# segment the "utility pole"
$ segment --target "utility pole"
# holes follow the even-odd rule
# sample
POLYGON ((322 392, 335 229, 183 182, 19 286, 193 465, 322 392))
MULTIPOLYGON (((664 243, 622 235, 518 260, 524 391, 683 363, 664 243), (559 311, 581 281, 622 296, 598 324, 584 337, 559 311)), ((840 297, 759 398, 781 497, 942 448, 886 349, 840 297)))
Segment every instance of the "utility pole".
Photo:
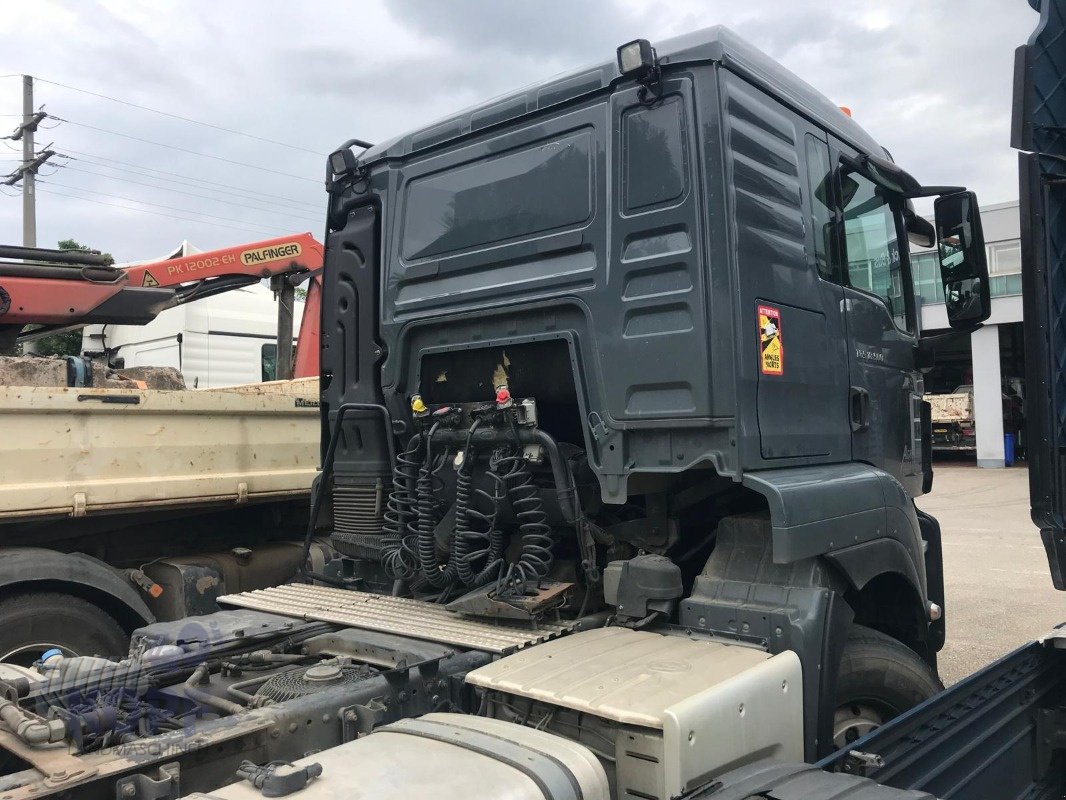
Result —
POLYGON ((33 95, 33 78, 29 75, 23 75, 23 180, 22 193, 23 215, 23 246, 36 247, 35 171, 28 169, 35 157, 34 148, 34 134, 37 124, 32 122, 34 116, 33 95))
POLYGON ((34 111, 33 96, 33 76, 23 75, 23 121, 9 138, 13 140, 22 140, 23 149, 22 165, 2 181, 6 185, 13 185, 21 179, 22 183, 23 217, 23 246, 36 247, 35 177, 38 170, 55 152, 48 149, 37 155, 34 149, 34 134, 40 122, 48 116, 44 111, 34 111))

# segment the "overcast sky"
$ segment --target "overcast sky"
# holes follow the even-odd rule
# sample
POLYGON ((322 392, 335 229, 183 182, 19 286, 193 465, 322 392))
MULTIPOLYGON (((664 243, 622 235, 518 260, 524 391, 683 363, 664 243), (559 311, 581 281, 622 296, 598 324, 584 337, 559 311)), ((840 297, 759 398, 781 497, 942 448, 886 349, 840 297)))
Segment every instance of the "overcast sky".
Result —
MULTIPOLYGON (((1027 38, 1038 18, 1024 0, 856 2, 624 2, 620 0, 454 0, 403 0, 344 2, 233 0, 207 2, 7 0, 0 15, 0 75, 28 73, 37 76, 36 103, 64 121, 38 133, 38 143, 70 156, 43 170, 38 201, 38 244, 47 247, 66 237, 112 252, 120 262, 160 256, 185 238, 204 250, 304 230, 322 235, 324 153, 350 137, 379 141, 482 100, 573 68, 612 59, 616 45, 639 36, 654 41, 719 22, 733 28, 852 113, 917 179, 929 184, 966 183, 985 204, 1016 199, 1016 156, 1008 147, 1013 49, 1027 38), (54 84, 59 83, 294 146, 277 145, 174 119, 54 84)), ((10 188, 0 200, 0 243, 21 243, 21 202, 10 188)), ((14 128, 21 110, 21 80, 4 76, 0 81, 0 130, 14 128)), ((17 166, 18 152, 0 147, 0 174, 17 166)))

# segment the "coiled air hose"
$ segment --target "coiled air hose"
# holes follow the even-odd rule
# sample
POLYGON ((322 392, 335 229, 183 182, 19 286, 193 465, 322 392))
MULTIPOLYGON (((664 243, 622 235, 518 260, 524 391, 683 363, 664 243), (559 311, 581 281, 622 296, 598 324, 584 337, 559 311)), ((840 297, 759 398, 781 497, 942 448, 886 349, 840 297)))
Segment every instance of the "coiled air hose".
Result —
POLYGON ((502 478, 506 481, 508 498, 519 524, 519 533, 521 537, 521 548, 518 560, 509 566, 503 582, 513 587, 528 582, 541 580, 548 574, 554 559, 552 548, 554 543, 547 515, 543 508, 543 503, 526 461, 519 446, 514 453, 501 459, 500 466, 504 466, 502 478))
POLYGON ((487 513, 480 510, 472 503, 472 474, 473 456, 472 437, 481 424, 479 418, 469 427, 456 480, 455 521, 452 558, 455 564, 458 578, 467 586, 478 587, 498 578, 503 565, 502 557, 504 549, 503 533, 496 526, 500 500, 506 495, 505 483, 493 467, 486 474, 495 482, 496 490, 492 495, 480 488, 474 490, 474 496, 481 499, 492 510, 487 513), (475 564, 483 559, 483 564, 479 570, 475 564), (481 530, 475 529, 476 524, 481 530))
POLYGON ((417 542, 418 564, 423 575, 430 585, 439 589, 449 588, 455 581, 457 576, 457 563, 453 558, 442 568, 437 559, 437 547, 435 531, 439 518, 434 481, 436 476, 433 464, 432 440, 440 424, 434 421, 425 439, 424 457, 419 472, 416 486, 417 542))
POLYGON ((412 535, 412 523, 415 519, 414 491, 419 469, 418 455, 421 451, 422 435, 418 434, 411 437, 405 450, 397 455, 393 470, 393 483, 384 514, 381 561, 388 577, 394 580, 409 579, 416 574, 418 566, 417 554, 407 541, 412 535))

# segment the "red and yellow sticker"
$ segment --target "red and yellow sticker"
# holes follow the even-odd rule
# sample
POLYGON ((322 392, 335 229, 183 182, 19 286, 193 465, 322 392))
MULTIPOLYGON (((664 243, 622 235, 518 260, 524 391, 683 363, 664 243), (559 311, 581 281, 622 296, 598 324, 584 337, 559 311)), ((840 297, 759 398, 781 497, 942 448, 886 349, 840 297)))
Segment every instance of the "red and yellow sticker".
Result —
POLYGON ((766 305, 758 305, 757 311, 760 351, 760 370, 763 375, 783 375, 783 345, 780 310, 778 308, 766 305))

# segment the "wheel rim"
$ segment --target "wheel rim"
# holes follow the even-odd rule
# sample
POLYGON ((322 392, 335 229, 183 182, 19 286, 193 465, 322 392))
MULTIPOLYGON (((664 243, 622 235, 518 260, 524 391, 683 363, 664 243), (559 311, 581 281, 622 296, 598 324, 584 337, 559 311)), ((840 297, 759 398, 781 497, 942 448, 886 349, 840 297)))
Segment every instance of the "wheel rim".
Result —
POLYGON ((57 643, 41 642, 34 642, 15 646, 0 656, 0 663, 7 663, 27 667, 31 666, 48 650, 57 649, 61 651, 64 657, 76 657, 78 653, 69 647, 57 643))
POLYGON ((836 748, 840 749, 849 745, 895 716, 897 712, 882 703, 866 700, 859 700, 843 704, 837 708, 834 716, 833 739, 836 748))

